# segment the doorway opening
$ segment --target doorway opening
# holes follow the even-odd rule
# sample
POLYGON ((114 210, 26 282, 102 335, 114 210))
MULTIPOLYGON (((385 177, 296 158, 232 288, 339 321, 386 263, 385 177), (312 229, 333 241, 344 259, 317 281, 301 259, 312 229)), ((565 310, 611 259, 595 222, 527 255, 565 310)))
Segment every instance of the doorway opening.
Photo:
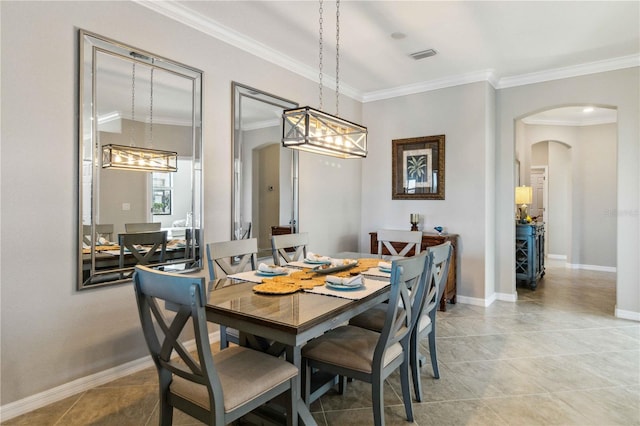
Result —
MULTIPOLYGON (((521 165, 516 181, 523 185, 532 186, 533 200, 530 206, 530 216, 543 223, 546 233, 544 252, 548 265, 563 268, 615 272, 617 258, 616 247, 617 220, 614 213, 617 203, 617 112, 615 108, 584 106, 553 108, 531 114, 516 121, 516 162, 521 165)), ((547 273, 538 284, 543 285, 545 279, 550 278, 547 273)))

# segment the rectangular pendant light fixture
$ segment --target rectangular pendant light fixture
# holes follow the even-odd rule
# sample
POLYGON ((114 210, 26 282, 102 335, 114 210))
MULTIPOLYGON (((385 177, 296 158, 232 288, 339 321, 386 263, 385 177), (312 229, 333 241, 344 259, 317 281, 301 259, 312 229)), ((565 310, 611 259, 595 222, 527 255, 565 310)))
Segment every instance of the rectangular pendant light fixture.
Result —
POLYGON ((177 152, 127 146, 110 144, 102 146, 102 167, 123 170, 130 170, 154 172, 173 172, 177 171, 177 152))
POLYGON ((367 128, 307 106, 299 108, 290 109, 283 112, 283 133, 282 140, 283 146, 295 149, 342 158, 363 158, 367 156, 367 128))

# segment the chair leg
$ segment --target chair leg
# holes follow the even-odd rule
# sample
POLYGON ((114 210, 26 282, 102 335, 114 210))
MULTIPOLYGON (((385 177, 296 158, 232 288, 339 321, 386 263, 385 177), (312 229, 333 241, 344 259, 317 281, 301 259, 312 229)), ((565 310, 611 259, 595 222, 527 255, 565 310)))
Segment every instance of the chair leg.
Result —
POLYGON ((296 387, 297 382, 294 377, 290 381, 291 388, 289 390, 286 394, 288 398, 286 410, 287 420, 287 426, 298 426, 298 412, 297 408, 298 394, 296 387))
POLYGON ((435 330, 434 328, 428 336, 430 356, 434 375, 435 378, 438 379, 440 378, 437 358, 436 341, 435 330))
POLYGON ((340 395, 345 395, 347 386, 348 378, 344 376, 340 375, 338 379, 338 391, 340 395))
POLYGON ((419 345, 418 340, 418 336, 412 336, 410 343, 410 365, 413 381, 414 392, 415 398, 417 402, 422 402, 422 391, 420 371, 420 353, 418 347, 419 345))
POLYGON ((383 388, 384 381, 381 377, 380 371, 377 375, 374 371, 374 376, 372 379, 372 398, 373 406, 374 426, 383 426, 385 423, 384 419, 383 388))
POLYGON ((229 345, 227 338, 227 327, 221 325, 219 330, 220 332, 220 350, 222 350, 228 347, 229 345))
MULTIPOLYGON (((404 360, 403 364, 400 366, 401 380, 402 395, 408 423, 414 421, 411 396, 409 381, 409 356, 405 350, 404 360)), ((419 375, 418 377, 418 383, 419 381, 419 375)))
POLYGON ((310 407, 311 391, 311 385, 312 369, 308 362, 304 359, 303 359, 301 368, 301 372, 302 396, 308 409, 310 407))

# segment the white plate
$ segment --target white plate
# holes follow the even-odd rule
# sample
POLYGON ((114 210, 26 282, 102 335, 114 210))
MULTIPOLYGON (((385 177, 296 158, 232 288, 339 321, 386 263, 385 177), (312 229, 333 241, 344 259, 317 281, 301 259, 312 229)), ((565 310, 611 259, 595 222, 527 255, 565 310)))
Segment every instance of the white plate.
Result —
POLYGON ((365 286, 363 284, 356 286, 351 286, 326 282, 325 285, 326 287, 334 290, 343 291, 357 290, 360 289, 365 286))
POLYGON ((271 277, 276 276, 287 275, 287 272, 285 271, 281 272, 277 272, 263 271, 257 270, 256 273, 256 275, 262 276, 266 276, 271 277))
POLYGON ((329 260, 314 260, 306 259, 305 258, 304 263, 311 264, 329 264, 332 262, 329 260))

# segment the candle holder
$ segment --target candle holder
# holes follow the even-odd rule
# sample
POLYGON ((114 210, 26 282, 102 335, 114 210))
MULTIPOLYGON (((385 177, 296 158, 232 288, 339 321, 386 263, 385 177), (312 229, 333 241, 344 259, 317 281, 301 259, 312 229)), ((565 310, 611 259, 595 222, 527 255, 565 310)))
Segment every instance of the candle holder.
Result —
POLYGON ((418 231, 418 224, 420 219, 420 215, 418 214, 410 214, 410 222, 412 226, 411 227, 411 231, 418 231))

